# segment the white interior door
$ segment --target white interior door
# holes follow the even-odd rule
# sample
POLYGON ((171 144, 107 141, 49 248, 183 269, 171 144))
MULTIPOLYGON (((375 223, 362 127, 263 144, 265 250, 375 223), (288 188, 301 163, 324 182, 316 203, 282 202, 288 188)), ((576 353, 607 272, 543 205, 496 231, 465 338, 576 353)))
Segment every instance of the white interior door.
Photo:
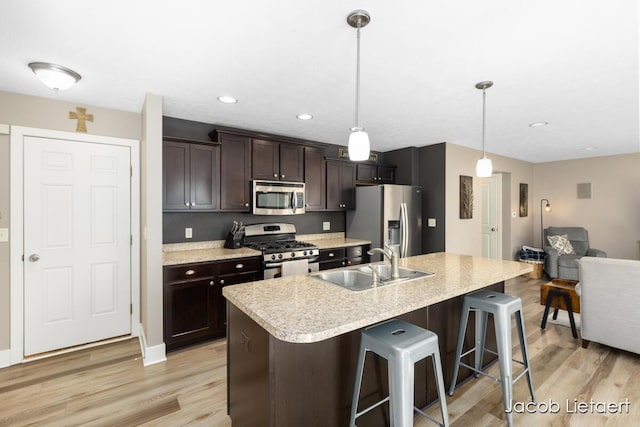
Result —
POLYGON ((481 180, 482 210, 481 221, 482 221, 481 232, 482 257, 497 259, 501 257, 499 245, 499 238, 498 225, 499 221, 498 214, 498 204, 499 200, 498 189, 498 179, 495 175, 481 180))
POLYGON ((130 147, 26 136, 24 140, 24 355, 30 355, 91 342, 131 333, 131 245, 131 181, 130 172, 131 156, 130 147))

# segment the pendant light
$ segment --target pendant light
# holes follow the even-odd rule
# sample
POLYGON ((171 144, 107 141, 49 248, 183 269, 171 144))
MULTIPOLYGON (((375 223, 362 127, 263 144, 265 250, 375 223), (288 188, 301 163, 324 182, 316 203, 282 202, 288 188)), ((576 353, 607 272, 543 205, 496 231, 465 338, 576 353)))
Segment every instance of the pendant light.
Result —
POLYGON ((351 133, 349 137, 348 147, 349 157, 351 161, 360 161, 369 159, 370 147, 369 138, 363 127, 360 126, 359 114, 360 94, 360 29, 366 26, 370 21, 370 15, 365 10, 356 10, 347 16, 347 21, 350 26, 357 29, 357 62, 356 85, 356 126, 351 129, 351 133))
POLYGON ((475 87, 478 89, 482 90, 483 101, 482 108, 482 158, 478 160, 476 167, 476 173, 477 177, 490 177, 492 174, 492 160, 486 157, 485 146, 485 140, 486 108, 485 103, 486 93, 486 89, 492 87, 493 83, 492 81, 484 81, 476 84, 475 87))

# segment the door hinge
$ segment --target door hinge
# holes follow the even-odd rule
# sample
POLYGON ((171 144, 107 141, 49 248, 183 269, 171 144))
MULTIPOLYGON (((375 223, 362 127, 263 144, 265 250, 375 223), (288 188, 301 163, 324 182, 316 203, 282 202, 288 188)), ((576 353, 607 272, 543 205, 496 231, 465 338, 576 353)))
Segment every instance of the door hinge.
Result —
POLYGON ((133 244, 133 237, 134 236, 130 235, 130 246, 134 245, 133 244))
POLYGON ((130 177, 132 177, 133 173, 132 171, 133 169, 131 164, 130 167, 130 177))
POLYGON ((133 307, 131 302, 130 307, 130 314, 134 313, 133 312, 133 307))

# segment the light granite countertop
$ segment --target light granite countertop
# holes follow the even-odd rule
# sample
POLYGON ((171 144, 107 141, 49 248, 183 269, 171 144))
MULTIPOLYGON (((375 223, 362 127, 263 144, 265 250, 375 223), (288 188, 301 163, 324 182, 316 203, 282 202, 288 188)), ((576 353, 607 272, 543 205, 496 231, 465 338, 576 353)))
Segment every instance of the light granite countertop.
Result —
POLYGON ((433 276, 405 283, 384 286, 359 292, 354 292, 309 276, 295 276, 259 281, 224 287, 223 294, 228 300, 255 321, 275 338, 288 342, 305 343, 321 341, 421 308, 530 272, 534 269, 530 264, 445 253, 436 253, 400 259, 399 266, 418 270, 434 272, 433 276))
MULTIPOLYGON (((224 248, 224 240, 215 241, 195 242, 168 244, 163 245, 163 266, 168 266, 201 262, 213 261, 254 256, 260 256, 262 252, 244 247, 236 249, 228 249, 224 248)), ((349 238, 345 238, 343 232, 329 233, 301 235, 296 236, 297 240, 303 241, 315 244, 320 249, 354 246, 362 245, 372 243, 369 241, 349 238)))

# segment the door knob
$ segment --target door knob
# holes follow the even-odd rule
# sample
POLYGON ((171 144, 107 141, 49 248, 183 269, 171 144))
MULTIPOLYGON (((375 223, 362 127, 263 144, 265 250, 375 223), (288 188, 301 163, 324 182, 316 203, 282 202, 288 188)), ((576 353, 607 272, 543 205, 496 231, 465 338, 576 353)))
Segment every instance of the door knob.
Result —
POLYGON ((29 261, 32 262, 37 262, 40 258, 41 257, 37 254, 33 254, 29 256, 29 261))
POLYGON ((496 231, 496 228, 491 228, 491 231, 496 231))

